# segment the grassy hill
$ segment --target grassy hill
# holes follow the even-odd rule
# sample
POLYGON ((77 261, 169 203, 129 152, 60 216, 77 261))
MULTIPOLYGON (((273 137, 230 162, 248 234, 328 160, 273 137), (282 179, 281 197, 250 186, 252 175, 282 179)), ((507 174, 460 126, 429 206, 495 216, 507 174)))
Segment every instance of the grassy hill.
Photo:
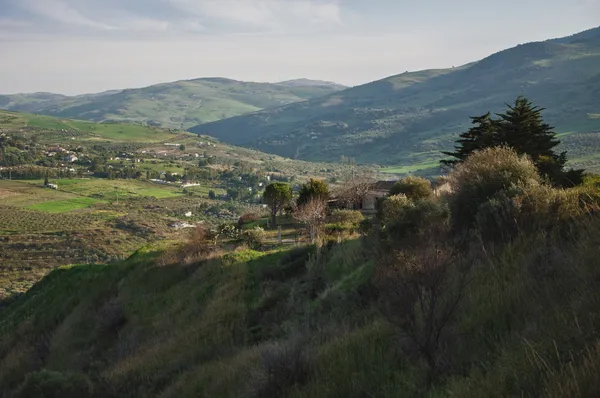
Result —
POLYGON ((600 134, 587 134, 600 131, 600 105, 597 100, 600 89, 600 28, 566 38, 526 44, 494 54, 480 61, 456 68, 405 73, 305 102, 282 106, 195 127, 189 130, 214 136, 224 141, 300 159, 335 161, 342 155, 354 157, 361 162, 413 167, 426 166, 439 159, 439 150, 451 148, 456 135, 469 127, 469 117, 482 114, 490 110, 496 112, 504 110, 504 104, 523 94, 547 110, 545 116, 564 136, 565 147, 573 152, 572 156, 584 163, 600 151, 600 134))
POLYGON ((161 84, 138 89, 130 89, 70 97, 62 95, 47 93, 19 94, 0 96, 0 108, 9 110, 96 121, 141 122, 163 127, 184 129, 202 123, 210 122, 263 109, 306 100, 338 91, 346 87, 332 83, 307 80, 299 80, 277 84, 244 82, 221 78, 204 78, 161 84))
POLYGON ((184 132, 153 127, 136 124, 118 123, 98 123, 87 121, 29 114, 18 112, 0 111, 0 130, 10 131, 28 128, 43 132, 38 136, 44 141, 63 141, 67 140, 76 141, 105 141, 131 143, 147 143, 165 141, 189 134, 184 132))
POLYGON ((273 397, 455 397, 540 396, 557 398, 592 397, 600 393, 597 376, 600 359, 598 344, 599 295, 595 285, 599 272, 593 266, 598 235, 589 235, 577 245, 547 246, 530 239, 477 260, 476 271, 445 341, 442 374, 431 381, 426 365, 411 348, 411 344, 379 310, 380 297, 372 279, 375 264, 369 251, 357 240, 322 249, 319 255, 314 248, 265 252, 239 251, 214 260, 186 265, 160 262, 160 251, 140 250, 129 260, 108 265, 86 265, 56 269, 31 290, 0 310, 0 393, 16 397, 273 397), (550 255, 544 250, 554 250, 560 257, 550 255))

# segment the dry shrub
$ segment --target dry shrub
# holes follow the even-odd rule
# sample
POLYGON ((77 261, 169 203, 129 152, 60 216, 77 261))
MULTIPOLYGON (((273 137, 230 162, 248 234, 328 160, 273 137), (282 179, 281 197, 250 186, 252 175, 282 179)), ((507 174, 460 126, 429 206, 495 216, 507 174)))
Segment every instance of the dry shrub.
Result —
POLYGON ((513 149, 502 147, 495 147, 473 153, 450 174, 448 179, 451 193, 448 197, 454 226, 460 229, 471 227, 475 221, 479 207, 503 191, 515 196, 530 188, 540 185, 541 179, 534 164, 528 157, 519 155, 513 149))
POLYGON ((484 241, 500 241, 504 242, 512 240, 520 233, 531 233, 542 230, 546 233, 554 233, 563 238, 576 239, 580 230, 580 221, 598 212, 600 204, 600 196, 596 190, 585 188, 559 189, 544 185, 535 185, 525 190, 514 192, 510 190, 500 192, 478 207, 475 224, 477 230, 484 241))
POLYGON ((280 342, 270 343, 262 347, 260 357, 259 367, 254 372, 251 378, 252 384, 249 388, 249 396, 254 397, 279 397, 284 396, 288 393, 290 389, 297 385, 301 385, 307 381, 310 374, 311 366, 310 358, 307 351, 308 342, 306 338, 300 335, 297 335, 284 342, 280 342))
POLYGON ((415 201, 432 197, 434 193, 431 182, 425 178, 412 176, 408 176, 397 182, 390 190, 390 195, 404 194, 409 200, 415 201))
POLYGON ((163 253, 157 260, 158 266, 177 265, 187 265, 217 257, 221 255, 221 252, 214 241, 215 235, 207 228, 201 225, 197 225, 191 232, 187 241, 163 253))
POLYGON ((254 213, 244 213, 238 220, 238 228, 240 228, 244 225, 260 220, 261 217, 258 214, 254 213))
POLYGON ((416 250, 392 251, 383 257, 376 270, 374 281, 380 296, 380 308, 389 321, 398 328, 407 342, 406 350, 410 353, 415 351, 426 361, 433 377, 445 367, 445 360, 441 352, 446 333, 457 311, 468 282, 468 268, 459 263, 453 250, 443 245, 433 236, 431 241, 416 250))

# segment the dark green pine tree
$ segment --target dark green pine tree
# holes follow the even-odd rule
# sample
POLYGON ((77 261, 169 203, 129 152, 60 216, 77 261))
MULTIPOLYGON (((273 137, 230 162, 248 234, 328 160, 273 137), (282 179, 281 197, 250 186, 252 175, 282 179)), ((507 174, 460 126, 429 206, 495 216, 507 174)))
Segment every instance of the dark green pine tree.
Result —
POLYGON ((501 144, 512 147, 517 153, 529 155, 541 174, 557 185, 576 185, 582 182, 583 176, 583 170, 571 170, 565 173, 564 168, 567 161, 566 152, 557 153, 553 150, 560 144, 553 127, 543 121, 542 114, 544 109, 537 106, 523 96, 519 96, 512 106, 507 104, 508 109, 505 113, 497 114, 499 120, 494 121, 496 126, 498 139, 501 144))
POLYGON ((481 116, 470 117, 471 122, 474 126, 467 131, 459 135, 460 138, 456 141, 455 152, 441 152, 446 155, 456 158, 451 160, 442 160, 441 164, 451 166, 464 160, 474 151, 499 145, 495 122, 491 117, 491 113, 489 112, 481 116))
POLYGON ((583 179, 583 170, 574 170, 564 171, 564 167, 567 161, 566 152, 555 153, 554 149, 560 144, 552 127, 543 121, 542 114, 545 108, 540 108, 524 97, 519 96, 513 105, 507 105, 508 109, 505 113, 497 114, 500 119, 492 119, 490 113, 477 117, 472 117, 473 127, 460 135, 454 152, 443 152, 444 154, 456 158, 451 160, 441 160, 442 164, 451 166, 462 161, 475 151, 486 148, 503 145, 513 148, 517 153, 529 155, 541 174, 557 186, 572 186, 580 184, 583 179))

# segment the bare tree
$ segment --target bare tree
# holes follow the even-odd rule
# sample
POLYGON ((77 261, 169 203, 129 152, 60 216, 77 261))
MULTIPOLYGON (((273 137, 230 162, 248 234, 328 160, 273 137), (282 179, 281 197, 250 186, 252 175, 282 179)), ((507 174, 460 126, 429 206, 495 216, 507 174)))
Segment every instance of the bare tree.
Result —
POLYGON ((294 219, 306 225, 306 227, 311 243, 315 243, 326 217, 327 203, 325 200, 318 198, 311 198, 308 202, 298 207, 294 213, 294 219))
POLYGON ((363 172, 359 173, 354 173, 346 179, 343 182, 335 191, 334 196, 346 206, 350 208, 354 208, 360 206, 364 199, 372 189, 372 187, 375 182, 375 177, 370 173, 363 172))

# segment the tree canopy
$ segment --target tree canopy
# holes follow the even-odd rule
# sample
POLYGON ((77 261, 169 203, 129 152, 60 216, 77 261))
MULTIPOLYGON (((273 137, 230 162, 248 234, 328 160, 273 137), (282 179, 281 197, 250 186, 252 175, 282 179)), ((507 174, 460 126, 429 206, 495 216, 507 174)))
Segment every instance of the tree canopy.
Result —
POLYGON ((297 201, 297 205, 300 206, 307 203, 312 199, 321 200, 326 201, 329 197, 329 189, 327 183, 322 180, 316 179, 310 179, 307 183, 303 184, 300 190, 298 199, 297 201))
POLYGON ((265 190, 263 194, 263 198, 266 204, 270 207, 271 211, 272 221, 273 226, 277 225, 276 224, 276 219, 277 213, 283 209, 292 199, 292 192, 291 188, 288 184, 280 182, 275 182, 268 185, 265 190))
POLYGON ((507 146, 512 148, 519 154, 526 154, 531 158, 541 175, 547 178, 556 185, 567 186, 580 184, 583 177, 583 170, 563 170, 567 161, 566 152, 555 153, 555 148, 560 144, 553 127, 543 121, 542 113, 545 109, 535 105, 525 97, 519 96, 515 101, 514 105, 507 104, 508 109, 504 113, 496 114, 497 119, 493 119, 490 112, 478 117, 471 117, 473 127, 461 134, 456 143, 454 152, 443 152, 444 154, 456 158, 451 160, 442 160, 443 165, 454 165, 463 161, 474 152, 487 148, 501 146, 507 146))

